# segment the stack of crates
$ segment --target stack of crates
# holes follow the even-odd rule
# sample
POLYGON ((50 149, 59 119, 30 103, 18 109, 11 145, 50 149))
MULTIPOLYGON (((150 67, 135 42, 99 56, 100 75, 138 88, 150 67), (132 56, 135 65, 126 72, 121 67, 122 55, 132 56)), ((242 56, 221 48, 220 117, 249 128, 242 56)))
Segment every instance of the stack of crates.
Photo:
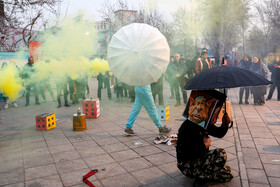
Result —
POLYGON ((36 116, 36 129, 39 130, 49 130, 56 127, 56 114, 52 113, 46 113, 36 116))
POLYGON ((83 112, 86 116, 86 118, 98 118, 100 115, 100 103, 98 98, 94 100, 85 100, 82 102, 83 106, 83 112))
POLYGON ((157 112, 159 116, 160 120, 161 120, 165 121, 169 119, 169 113, 170 115, 169 110, 169 106, 168 106, 161 108, 157 108, 157 112))

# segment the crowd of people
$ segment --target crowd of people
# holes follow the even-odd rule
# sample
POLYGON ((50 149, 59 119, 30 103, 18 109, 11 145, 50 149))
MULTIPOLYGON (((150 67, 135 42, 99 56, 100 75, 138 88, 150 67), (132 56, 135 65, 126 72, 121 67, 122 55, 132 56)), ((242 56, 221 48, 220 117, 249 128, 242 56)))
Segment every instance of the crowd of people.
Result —
MULTIPOLYGON (((202 71, 212 68, 214 65, 211 60, 207 55, 207 49, 203 48, 200 54, 198 54, 193 58, 187 56, 185 60, 184 56, 177 53, 170 57, 170 62, 164 74, 155 82, 151 84, 151 89, 154 102, 160 106, 164 106, 163 87, 164 80, 166 80, 170 87, 170 99, 176 99, 175 106, 180 106, 182 101, 185 105, 188 100, 187 92, 183 87, 191 78, 202 71)), ((50 79, 46 79, 39 82, 31 81, 31 76, 34 72, 34 61, 33 57, 29 57, 28 62, 23 66, 22 70, 16 65, 15 61, 12 61, 16 67, 21 79, 26 83, 24 85, 26 100, 25 106, 29 106, 30 102, 30 97, 31 89, 35 99, 35 104, 40 106, 40 94, 43 102, 47 102, 46 97, 46 91, 48 91, 52 100, 57 102, 58 109, 62 106, 61 98, 62 94, 64 98, 64 107, 70 107, 69 98, 73 105, 74 104, 78 103, 80 99, 85 99, 87 94, 89 94, 88 75, 80 75, 78 79, 73 80, 70 76, 55 80, 57 94, 55 97, 50 79)), ((226 55, 224 65, 242 68, 258 74, 266 78, 270 78, 273 83, 270 87, 268 95, 266 99, 264 97, 268 86, 248 87, 244 87, 240 88, 239 97, 239 104, 249 104, 249 98, 251 92, 254 99, 254 105, 264 105, 265 100, 270 100, 276 88, 278 92, 277 99, 280 100, 280 85, 279 81, 280 71, 280 60, 279 56, 276 56, 274 61, 266 65, 257 57, 252 58, 245 56, 240 61, 236 58, 230 60, 226 55), (245 93, 245 99, 243 103, 244 91, 245 93)), ((103 73, 100 72, 96 77, 98 82, 97 96, 101 101, 102 97, 102 89, 105 88, 107 92, 108 99, 112 101, 112 86, 116 97, 116 102, 122 102, 124 97, 129 97, 131 102, 134 102, 135 98, 135 94, 134 87, 126 84, 120 81, 109 71, 103 73)), ((18 107, 17 101, 10 102, 8 97, 4 93, 3 98, 5 103, 4 108, 8 109, 9 105, 13 105, 14 107, 18 107)), ((8 64, 4 61, 1 68, 5 68, 8 64)), ((103 55, 97 58, 105 59, 107 58, 103 55)))

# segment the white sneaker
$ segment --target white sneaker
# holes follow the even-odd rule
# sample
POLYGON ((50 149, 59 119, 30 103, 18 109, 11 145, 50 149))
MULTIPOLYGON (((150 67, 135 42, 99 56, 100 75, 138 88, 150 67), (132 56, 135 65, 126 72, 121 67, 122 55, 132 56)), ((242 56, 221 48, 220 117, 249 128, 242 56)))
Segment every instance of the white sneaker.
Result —
POLYGON ((13 103, 13 106, 16 108, 19 106, 15 103, 13 103))
POLYGON ((4 107, 6 109, 8 109, 9 105, 7 104, 5 104, 4 107))

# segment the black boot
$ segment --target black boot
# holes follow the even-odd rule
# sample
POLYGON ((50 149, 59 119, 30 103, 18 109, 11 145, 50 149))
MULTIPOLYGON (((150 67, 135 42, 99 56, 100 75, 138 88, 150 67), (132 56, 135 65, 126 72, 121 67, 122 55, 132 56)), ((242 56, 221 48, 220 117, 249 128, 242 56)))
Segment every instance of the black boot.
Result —
POLYGON ((69 105, 67 100, 65 100, 65 107, 70 107, 70 105, 69 105))

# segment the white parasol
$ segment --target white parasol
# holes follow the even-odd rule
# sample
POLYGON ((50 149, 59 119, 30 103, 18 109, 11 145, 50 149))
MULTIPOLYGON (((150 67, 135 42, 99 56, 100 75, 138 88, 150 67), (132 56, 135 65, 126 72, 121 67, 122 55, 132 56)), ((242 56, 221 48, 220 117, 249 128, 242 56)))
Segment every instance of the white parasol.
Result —
POLYGON ((134 23, 127 26, 122 27, 118 32, 114 34, 110 42, 108 49, 108 60, 110 68, 113 73, 120 81, 133 86, 144 86, 154 82, 158 80, 162 74, 166 69, 168 65, 170 56, 170 49, 166 39, 162 33, 158 29, 146 24, 134 23))

